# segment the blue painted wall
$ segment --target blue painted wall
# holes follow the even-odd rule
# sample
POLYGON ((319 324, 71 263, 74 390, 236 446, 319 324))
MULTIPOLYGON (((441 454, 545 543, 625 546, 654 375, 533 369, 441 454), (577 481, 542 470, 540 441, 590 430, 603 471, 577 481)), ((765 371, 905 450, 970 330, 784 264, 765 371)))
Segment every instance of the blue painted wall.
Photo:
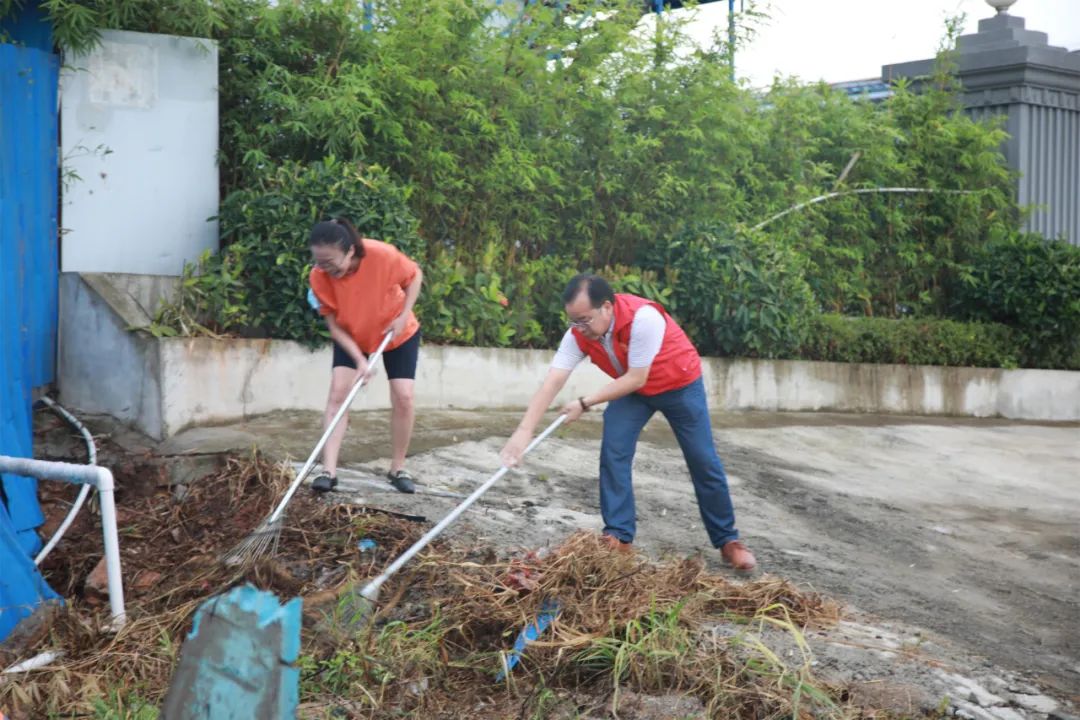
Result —
MULTIPOLYGON (((52 53, 51 34, 35 3, 28 3, 23 11, 0 24, 0 105, 0 357, 0 454, 32 457, 32 390, 52 382, 55 376, 58 281, 58 57, 52 53)), ((0 481, 4 508, 0 508, 0 564, 4 569, 0 590, 0 639, 44 597, 51 595, 28 558, 42 546, 36 528, 44 521, 37 500, 37 481, 5 474, 0 481)))

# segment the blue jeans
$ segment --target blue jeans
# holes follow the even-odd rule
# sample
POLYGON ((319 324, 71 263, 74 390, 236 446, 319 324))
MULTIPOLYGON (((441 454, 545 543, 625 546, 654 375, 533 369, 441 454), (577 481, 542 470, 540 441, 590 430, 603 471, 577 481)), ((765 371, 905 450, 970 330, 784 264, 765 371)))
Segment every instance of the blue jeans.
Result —
POLYGON ((600 462, 600 494, 601 512, 605 525, 604 532, 626 542, 632 542, 637 528, 631 473, 636 446, 642 429, 656 411, 662 412, 676 436, 691 475, 701 516, 712 545, 718 548, 738 537, 725 471, 714 445, 703 382, 700 378, 686 387, 652 396, 631 394, 609 403, 604 413, 603 435, 600 462))

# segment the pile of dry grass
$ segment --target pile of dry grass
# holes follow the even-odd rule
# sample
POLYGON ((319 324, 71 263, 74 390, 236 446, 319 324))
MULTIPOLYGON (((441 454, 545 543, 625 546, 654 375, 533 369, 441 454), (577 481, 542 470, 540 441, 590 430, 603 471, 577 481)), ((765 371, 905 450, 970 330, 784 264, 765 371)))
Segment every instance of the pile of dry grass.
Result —
POLYGON ((624 621, 640 617, 651 610, 689 602, 686 616, 755 618, 762 613, 804 626, 833 623, 838 619, 839 607, 815 593, 806 592, 781 579, 767 576, 752 582, 738 584, 720 575, 707 573, 701 558, 688 558, 665 564, 652 563, 640 555, 610 551, 595 534, 577 533, 551 553, 484 567, 472 564, 453 569, 454 593, 462 598, 455 604, 464 617, 479 611, 502 622, 517 623, 537 615, 546 599, 557 598, 562 609, 556 631, 567 643, 607 631, 612 619, 624 621), (513 592, 523 587, 531 592, 513 592))
MULTIPOLYGON (((603 696, 613 712, 618 707, 620 687, 648 693, 686 693, 698 696, 709 717, 765 718, 840 713, 839 694, 815 681, 809 670, 810 654, 802 635, 805 628, 830 625, 839 618, 839 606, 817 594, 801 590, 785 580, 768 576, 740 583, 706 571, 699 557, 657 564, 640 555, 613 552, 594 535, 580 532, 549 553, 504 561, 476 561, 460 549, 426 554, 399 584, 425 596, 426 612, 400 612, 400 591, 379 615, 384 620, 398 618, 398 636, 411 636, 417 646, 427 646, 408 668, 398 668, 400 693, 382 692, 369 709, 388 702, 422 715, 454 712, 474 714, 483 706, 495 717, 507 710, 507 687, 516 705, 536 695, 537 688, 558 689, 580 697, 603 696), (529 647, 507 685, 493 682, 493 676, 503 668, 517 633, 555 603, 560 610, 549 630, 529 647), (781 659, 762 639, 762 635, 783 635, 794 652, 794 661, 781 659), (438 679, 434 691, 419 695, 406 689, 438 679), (718 636, 709 629, 721 624, 734 629, 718 636)), ((387 648, 384 633, 375 633, 356 645, 368 657, 400 656, 402 648, 387 648)))
POLYGON ((255 457, 229 460, 221 471, 194 484, 181 502, 166 487, 123 508, 120 530, 120 546, 128 616, 127 625, 116 635, 101 631, 109 621, 103 600, 87 593, 82 583, 102 553, 100 527, 88 524, 81 534, 66 537, 61 547, 47 559, 43 570, 51 585, 67 598, 68 603, 48 638, 23 652, 26 657, 51 648, 61 649, 65 656, 48 668, 0 685, 0 705, 16 717, 45 717, 53 714, 86 712, 111 691, 134 692, 151 704, 158 702, 165 692, 194 610, 207 598, 246 581, 284 597, 301 596, 316 598, 337 594, 344 585, 415 541, 423 529, 417 524, 360 507, 326 505, 301 492, 292 500, 276 554, 242 569, 225 567, 219 560, 224 551, 235 546, 270 512, 290 478, 290 468, 255 457), (361 537, 374 537, 384 552, 364 557, 355 550, 361 537))
POLYGON ((548 554, 501 561, 488 548, 462 548, 438 543, 419 557, 383 591, 385 601, 369 626, 331 632, 322 612, 332 617, 344 588, 373 575, 414 542, 425 529, 421 524, 360 506, 324 504, 301 492, 291 503, 276 556, 241 571, 226 568, 217 560, 263 520, 289 479, 289 470, 257 458, 231 460, 221 472, 192 485, 190 495, 178 503, 166 488, 128 509, 120 543, 128 588, 130 623, 115 636, 100 632, 106 609, 81 600, 79 582, 101 552, 96 528, 66 543, 47 569, 51 581, 73 599, 48 641, 26 653, 61 647, 67 654, 57 665, 0 686, 0 705, 21 718, 92 712, 100 698, 139 698, 154 705, 164 696, 194 609, 207 598, 246 580, 281 596, 305 596, 305 630, 301 690, 306 716, 387 717, 408 713, 426 717, 549 716, 553 697, 567 697, 570 704, 618 707, 620 690, 696 695, 709 716, 748 718, 791 717, 841 713, 837 694, 812 679, 807 656, 784 662, 760 639, 767 628, 789 634, 792 646, 805 651, 802 628, 836 621, 837 605, 774 577, 739 584, 709 572, 696 558, 658 565, 640 556, 611 552, 590 535, 577 534, 548 554), (532 645, 507 682, 494 682, 517 633, 552 601, 561 609, 549 632, 532 645), (137 590, 144 573, 161 574, 155 586, 137 590), (361 537, 375 540, 378 550, 361 553, 356 546, 361 537), (718 635, 708 629, 720 625, 736 630, 718 635))

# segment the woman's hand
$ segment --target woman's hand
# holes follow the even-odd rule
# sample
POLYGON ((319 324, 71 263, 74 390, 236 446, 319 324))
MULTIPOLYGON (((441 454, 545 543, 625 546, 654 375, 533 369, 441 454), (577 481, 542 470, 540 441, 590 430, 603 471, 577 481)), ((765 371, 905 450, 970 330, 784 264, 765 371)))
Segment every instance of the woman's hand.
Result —
POLYGON ((371 368, 372 372, 365 380, 365 376, 371 367, 365 358, 362 357, 355 360, 357 364, 356 374, 353 383, 354 384, 363 380, 363 384, 367 384, 375 374, 374 368, 371 368))
POLYGON ((408 313, 403 313, 396 317, 392 322, 383 332, 392 332, 394 337, 400 338, 407 326, 409 318, 408 313))

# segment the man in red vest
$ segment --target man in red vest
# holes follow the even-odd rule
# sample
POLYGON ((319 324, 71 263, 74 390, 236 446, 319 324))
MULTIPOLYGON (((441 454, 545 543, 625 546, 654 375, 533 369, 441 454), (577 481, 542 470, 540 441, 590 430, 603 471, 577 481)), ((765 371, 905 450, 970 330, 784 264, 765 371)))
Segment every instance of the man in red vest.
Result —
POLYGON ((571 401, 562 410, 570 423, 594 406, 605 402, 600 468, 600 495, 604 539, 612 548, 629 550, 637 529, 631 475, 636 445, 642 429, 656 410, 664 414, 675 434, 690 471, 702 519, 713 546, 721 550, 724 560, 738 570, 752 570, 757 563, 752 553, 739 541, 724 468, 715 448, 702 378, 700 356, 683 330, 660 305, 634 295, 614 293, 605 279, 594 275, 580 275, 571 280, 562 297, 571 322, 543 384, 532 399, 522 421, 500 454, 507 467, 518 464, 539 422, 575 368, 586 357, 614 379, 594 394, 571 401))

